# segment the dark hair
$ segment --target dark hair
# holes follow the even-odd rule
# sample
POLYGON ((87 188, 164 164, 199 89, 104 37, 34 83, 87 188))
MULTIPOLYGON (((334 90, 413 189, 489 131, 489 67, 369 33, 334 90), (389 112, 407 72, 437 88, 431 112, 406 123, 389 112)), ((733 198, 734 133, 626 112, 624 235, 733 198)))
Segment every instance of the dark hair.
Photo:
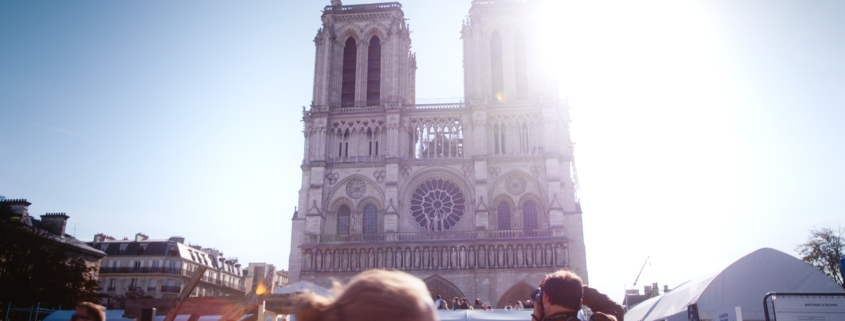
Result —
POLYGON ((437 299, 441 299, 442 298, 441 295, 437 295, 437 299))
POLYGON ((76 306, 77 309, 84 309, 87 315, 92 318, 93 321, 106 321, 105 307, 89 302, 83 302, 76 306))
POLYGON ((547 275, 540 285, 543 293, 547 295, 549 299, 549 303, 578 311, 581 307, 583 293, 582 282, 581 278, 569 271, 562 270, 547 275))

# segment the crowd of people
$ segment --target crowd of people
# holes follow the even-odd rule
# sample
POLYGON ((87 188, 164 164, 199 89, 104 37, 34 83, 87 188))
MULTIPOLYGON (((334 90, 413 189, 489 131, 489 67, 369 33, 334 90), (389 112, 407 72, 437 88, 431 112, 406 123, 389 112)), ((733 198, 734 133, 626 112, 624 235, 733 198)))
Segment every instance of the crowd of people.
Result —
MULTIPOLYGON (((493 310, 490 305, 486 305, 478 297, 471 306, 467 299, 454 297, 450 304, 438 294, 433 301, 424 282, 418 278, 400 271, 370 270, 361 273, 354 277, 346 284, 335 288, 336 297, 330 298, 311 293, 302 294, 295 298, 293 311, 298 321, 364 321, 377 320, 434 321, 440 320, 436 310, 493 310)), ((531 295, 531 299, 524 302, 520 301, 504 306, 505 311, 532 311, 532 321, 586 321, 581 310, 585 304, 592 312, 591 321, 623 321, 624 309, 605 295, 590 287, 582 284, 582 280, 575 274, 569 271, 561 270, 545 276, 531 295)), ((90 303, 83 303, 77 307, 70 321, 106 321, 104 307, 90 303)))
MULTIPOLYGON (((460 298, 454 297, 451 304, 447 303, 442 297, 441 295, 437 295, 435 299, 435 308, 439 310, 493 310, 493 308, 490 304, 485 305, 481 299, 477 298, 471 306, 465 297, 460 298)), ((512 310, 519 311, 533 309, 535 305, 529 300, 524 301, 526 302, 518 301, 512 304, 509 303, 502 309, 508 311, 512 310)))
MULTIPOLYGON (((425 284, 418 278, 400 271, 370 270, 353 277, 345 286, 335 289, 337 296, 334 300, 314 294, 306 294, 299 297, 294 306, 294 313, 299 321, 352 321, 379 320, 389 316, 390 320, 427 321, 439 320, 436 310, 492 310, 491 305, 486 305, 478 297, 471 305, 466 298, 453 297, 450 304, 439 294, 432 300, 425 284)), ((624 308, 605 295, 590 287, 582 284, 580 277, 569 271, 561 270, 547 275, 540 281, 537 289, 532 292, 530 300, 516 302, 505 306, 504 310, 518 310, 532 311, 532 321, 586 321, 581 310, 584 304, 592 311, 591 321, 624 321, 624 308)))

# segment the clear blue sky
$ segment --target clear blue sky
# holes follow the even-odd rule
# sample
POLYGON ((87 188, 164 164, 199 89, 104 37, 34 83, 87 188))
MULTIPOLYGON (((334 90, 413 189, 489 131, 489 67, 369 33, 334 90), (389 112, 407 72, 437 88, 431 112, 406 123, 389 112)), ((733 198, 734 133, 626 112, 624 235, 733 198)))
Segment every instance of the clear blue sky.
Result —
MULTIPOLYGON (((560 57, 561 91, 571 105, 591 283, 618 298, 631 285, 646 255, 652 258, 638 285, 656 282, 672 286, 723 266, 760 247, 771 247, 791 254, 812 227, 842 224, 845 196, 845 19, 845 1, 741 1, 617 1, 549 2, 546 33, 550 50, 560 57)), ((314 53, 313 37, 320 26, 320 9, 330 1, 2 1, 0 10, 0 195, 31 200, 31 213, 64 212, 71 216, 67 230, 85 241, 100 232, 120 238, 142 232, 158 239, 181 234, 191 243, 217 248, 243 262, 266 261, 287 268, 291 214, 296 204, 302 152, 301 107, 310 104, 314 53)), ((417 95, 424 100, 448 100, 462 95, 461 21, 468 11, 471 0, 403 0, 418 58, 417 95)))

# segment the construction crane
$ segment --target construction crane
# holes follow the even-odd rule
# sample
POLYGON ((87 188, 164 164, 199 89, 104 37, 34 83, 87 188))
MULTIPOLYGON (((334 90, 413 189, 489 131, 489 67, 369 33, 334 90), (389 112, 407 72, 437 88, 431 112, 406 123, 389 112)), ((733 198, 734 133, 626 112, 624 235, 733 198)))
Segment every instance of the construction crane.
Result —
MULTIPOLYGON (((650 257, 651 256, 647 256, 647 257, 633 284, 632 289, 636 289, 636 285, 640 276, 646 265, 650 257)), ((629 307, 628 297, 628 293, 626 290, 625 297, 625 310, 627 311, 629 307)))

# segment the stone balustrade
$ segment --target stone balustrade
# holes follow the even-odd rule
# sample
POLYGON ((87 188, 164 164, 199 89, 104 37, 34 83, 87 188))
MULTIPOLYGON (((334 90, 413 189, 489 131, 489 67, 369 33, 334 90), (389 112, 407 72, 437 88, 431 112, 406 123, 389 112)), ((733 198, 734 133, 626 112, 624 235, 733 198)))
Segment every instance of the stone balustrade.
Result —
POLYGON ((405 106, 406 109, 419 110, 443 109, 458 109, 465 108, 465 104, 461 102, 456 103, 452 103, 430 104, 418 104, 405 106))
POLYGON ((399 2, 390 2, 388 3, 381 3, 369 4, 355 5, 333 6, 327 6, 324 8, 324 12, 337 14, 346 13, 352 13, 371 12, 380 11, 401 10, 402 6, 399 2))

